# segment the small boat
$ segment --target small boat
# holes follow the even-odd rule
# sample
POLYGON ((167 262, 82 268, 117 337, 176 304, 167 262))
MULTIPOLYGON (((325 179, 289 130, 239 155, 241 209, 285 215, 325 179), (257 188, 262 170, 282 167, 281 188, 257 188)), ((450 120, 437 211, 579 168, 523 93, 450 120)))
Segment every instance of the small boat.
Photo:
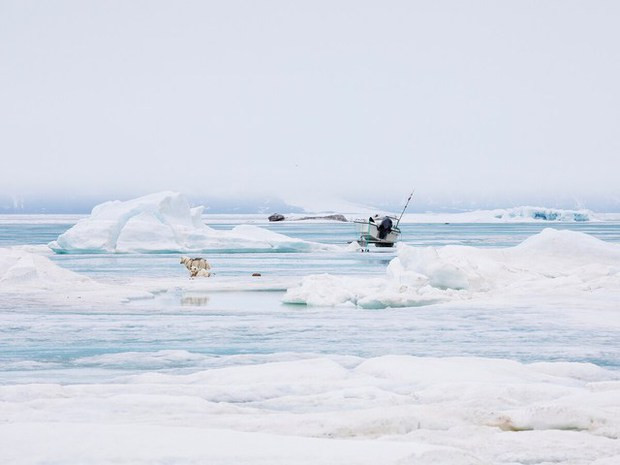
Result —
POLYGON ((355 220, 360 237, 357 242, 364 248, 373 243, 377 247, 392 247, 399 239, 401 231, 396 224, 398 219, 392 216, 386 216, 382 217, 376 215, 370 217, 367 221, 355 220))
POLYGON ((360 238, 357 241, 364 250, 368 250, 367 248, 371 243, 378 247, 393 247, 399 240, 401 232, 399 225, 401 219, 413 195, 413 191, 409 197, 403 210, 398 218, 394 216, 387 215, 383 216, 377 215, 369 217, 368 220, 358 220, 354 221, 360 234, 360 238))

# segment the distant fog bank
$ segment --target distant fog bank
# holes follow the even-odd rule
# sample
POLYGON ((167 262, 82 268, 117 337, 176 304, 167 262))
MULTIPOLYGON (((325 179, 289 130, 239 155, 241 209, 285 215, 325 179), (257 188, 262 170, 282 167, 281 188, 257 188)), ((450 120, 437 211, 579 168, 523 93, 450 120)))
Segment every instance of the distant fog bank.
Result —
MULTIPOLYGON (((406 198, 375 198, 347 199, 346 203, 338 199, 324 199, 320 202, 288 201, 272 197, 260 196, 235 197, 201 196, 187 195, 193 205, 205 205, 205 213, 230 214, 263 213, 267 214, 277 212, 282 213, 325 212, 342 213, 375 209, 379 212, 400 212, 406 198), (360 205, 360 209, 356 210, 351 205, 360 205)), ((441 198, 416 194, 408 209, 409 213, 437 212, 446 213, 516 207, 527 205, 534 205, 552 208, 571 209, 587 209, 600 212, 620 212, 620 199, 613 196, 576 199, 572 196, 549 198, 533 196, 504 197, 498 196, 489 199, 441 198)), ((140 195, 99 196, 95 195, 36 195, 22 196, 0 195, 0 214, 89 214, 93 207, 101 203, 112 200, 128 200, 140 195)))

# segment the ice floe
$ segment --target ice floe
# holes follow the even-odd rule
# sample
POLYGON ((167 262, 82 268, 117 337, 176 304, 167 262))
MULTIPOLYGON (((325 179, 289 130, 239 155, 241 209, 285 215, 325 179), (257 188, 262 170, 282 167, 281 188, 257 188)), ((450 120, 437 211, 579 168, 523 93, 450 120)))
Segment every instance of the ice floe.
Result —
POLYGON ((584 233, 547 228, 514 247, 499 249, 487 249, 453 245, 441 247, 412 247, 400 243, 397 257, 390 262, 384 277, 374 278, 321 275, 312 275, 304 278, 299 286, 288 289, 283 300, 288 303, 297 303, 320 306, 353 305, 368 308, 414 306, 447 301, 515 297, 526 297, 530 295, 551 296, 562 294, 593 296, 598 292, 610 292, 620 295, 620 245, 605 242, 584 233))
MULTIPOLYGON (((20 384, 0 386, 0 404, 3 410, 0 439, 11 447, 0 447, 0 462, 16 464, 37 463, 180 463, 257 464, 276 463, 301 464, 320 463, 381 464, 586 463, 611 463, 620 456, 620 406, 620 380, 617 372, 584 363, 542 363, 524 364, 509 360, 464 357, 442 358, 391 355, 373 358, 326 356, 279 360, 277 354, 243 365, 236 364, 185 373, 148 372, 98 384, 20 384)), ((199 355, 173 353, 163 355, 196 359, 199 355)))
POLYGON ((82 300, 108 302, 112 300, 118 301, 134 298, 145 298, 152 297, 151 293, 135 288, 101 283, 69 270, 60 267, 40 252, 36 246, 26 246, 24 247, 0 248, 0 291, 4 296, 25 297, 29 299, 44 300, 49 302, 58 301, 65 303, 75 302, 82 300))
POLYGON ((95 207, 90 216, 81 220, 48 246, 57 253, 125 253, 200 252, 301 252, 323 250, 332 250, 337 247, 297 239, 251 225, 239 225, 228 231, 218 230, 208 227, 202 220, 203 206, 191 208, 186 197, 181 194, 172 192, 162 192, 127 201, 109 201, 95 207))
POLYGON ((299 282, 300 277, 253 277, 249 276, 237 277, 216 277, 190 280, 180 264, 177 275, 165 277, 126 277, 108 276, 104 278, 93 279, 60 266, 48 257, 53 254, 45 245, 27 245, 20 246, 0 248, 0 297, 11 300, 13 306, 19 301, 21 306, 31 302, 68 305, 97 304, 108 304, 153 298, 159 295, 159 301, 166 300, 169 291, 173 296, 172 300, 178 299, 177 293, 181 296, 181 305, 200 305, 208 299, 207 292, 275 291, 282 292, 299 282))

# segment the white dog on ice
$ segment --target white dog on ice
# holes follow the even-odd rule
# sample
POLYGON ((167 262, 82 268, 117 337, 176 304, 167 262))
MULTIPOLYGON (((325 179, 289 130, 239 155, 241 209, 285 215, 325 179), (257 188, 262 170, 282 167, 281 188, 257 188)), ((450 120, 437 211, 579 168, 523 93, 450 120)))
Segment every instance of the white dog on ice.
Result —
POLYGON ((200 258, 190 258, 185 256, 181 258, 180 263, 186 266, 186 267, 190 273, 190 277, 194 278, 198 276, 208 277, 212 275, 209 271, 211 267, 210 266, 206 259, 200 258))

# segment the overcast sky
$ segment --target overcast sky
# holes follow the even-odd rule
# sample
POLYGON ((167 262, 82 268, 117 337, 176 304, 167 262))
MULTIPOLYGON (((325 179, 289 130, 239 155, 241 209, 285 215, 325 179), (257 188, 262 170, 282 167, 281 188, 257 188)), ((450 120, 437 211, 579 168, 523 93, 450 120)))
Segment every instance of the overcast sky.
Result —
POLYGON ((524 204, 535 198, 548 203, 602 204, 620 202, 620 1, 228 1, 0 1, 0 195, 101 195, 113 198, 173 188, 191 195, 246 196, 274 195, 290 201, 333 196, 365 200, 381 196, 403 198, 414 185, 421 198, 451 202, 524 204))

